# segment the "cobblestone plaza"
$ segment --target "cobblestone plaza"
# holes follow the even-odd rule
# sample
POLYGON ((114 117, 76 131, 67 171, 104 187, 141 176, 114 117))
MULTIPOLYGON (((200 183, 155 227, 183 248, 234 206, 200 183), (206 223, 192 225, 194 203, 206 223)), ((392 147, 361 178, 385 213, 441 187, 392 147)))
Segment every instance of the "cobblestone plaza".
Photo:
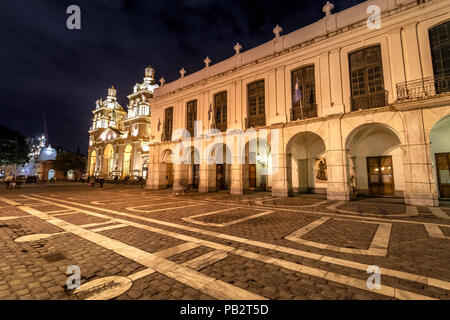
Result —
POLYGON ((168 190, 149 191, 133 186, 106 184, 103 190, 75 183, 28 187, 0 194, 0 274, 0 299, 247 299, 450 299, 450 276, 448 265, 450 258, 450 206, 422 207, 405 205, 401 198, 382 199, 366 198, 350 202, 328 200, 322 195, 304 195, 288 198, 277 198, 266 192, 256 192, 238 196, 230 195, 226 191, 210 194, 188 193, 178 197, 168 190), (79 266, 82 286, 74 291, 67 288, 68 266, 79 266), (380 289, 368 289, 368 266, 380 267, 380 289))

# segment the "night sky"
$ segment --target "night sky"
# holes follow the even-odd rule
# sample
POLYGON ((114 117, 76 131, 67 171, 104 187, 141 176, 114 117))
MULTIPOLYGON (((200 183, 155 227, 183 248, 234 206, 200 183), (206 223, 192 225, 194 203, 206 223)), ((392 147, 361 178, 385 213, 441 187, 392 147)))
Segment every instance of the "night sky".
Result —
MULTIPOLYGON (((82 1, 48 0, 2 0, 0 4, 0 104, 0 123, 27 136, 36 136, 44 132, 41 107, 46 117, 50 144, 61 146, 74 152, 78 147, 86 154, 88 145, 88 134, 95 102, 100 97, 105 98, 108 86, 115 85, 121 105, 125 107, 134 84, 143 80, 145 66, 151 65, 155 68, 157 81, 163 76, 169 82, 177 79, 183 66, 189 74, 204 68, 203 59, 209 55, 213 64, 234 55, 233 45, 237 42, 241 43, 245 51, 272 39, 272 30, 277 23, 282 27, 285 34, 316 21, 324 16, 322 8, 326 1, 318 0, 303 1, 233 0, 157 0, 86 0, 82 1), (67 30, 67 6, 77 4, 81 9, 81 30, 67 30)), ((362 2, 357 0, 334 0, 335 13, 362 2)))

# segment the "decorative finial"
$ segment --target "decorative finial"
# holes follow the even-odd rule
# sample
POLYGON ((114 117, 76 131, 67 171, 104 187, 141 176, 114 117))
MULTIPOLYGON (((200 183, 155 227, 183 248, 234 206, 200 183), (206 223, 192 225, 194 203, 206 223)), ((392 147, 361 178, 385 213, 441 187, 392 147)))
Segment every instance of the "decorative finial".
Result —
POLYGON ((116 97, 116 90, 114 86, 112 84, 111 88, 108 89, 108 96, 111 97, 116 97))
POLYGON ((280 37, 280 33, 284 30, 277 24, 275 28, 274 27, 273 32, 275 36, 275 38, 279 38, 280 37))
POLYGON ((185 69, 183 68, 179 71, 181 76, 183 79, 186 73, 185 69))
POLYGON ((242 49, 242 44, 241 46, 238 42, 234 47, 235 52, 236 50, 236 55, 239 54, 240 54, 240 52, 242 49))
POLYGON ((207 68, 210 66, 211 60, 208 56, 204 61, 206 69, 207 68))
POLYGON ((159 81, 162 87, 165 83, 166 81, 163 76, 159 81))
POLYGON ((145 77, 148 78, 153 78, 154 76, 155 70, 150 66, 146 68, 145 71, 145 77))
POLYGON ((334 8, 334 4, 329 2, 328 0, 327 3, 324 5, 323 9, 322 9, 326 16, 328 16, 332 14, 332 12, 331 12, 334 8))

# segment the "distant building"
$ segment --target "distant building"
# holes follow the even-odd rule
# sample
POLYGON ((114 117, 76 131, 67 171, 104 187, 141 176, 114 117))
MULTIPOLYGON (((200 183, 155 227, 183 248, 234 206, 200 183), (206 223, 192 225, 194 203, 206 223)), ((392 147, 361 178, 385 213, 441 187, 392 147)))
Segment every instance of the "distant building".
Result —
POLYGON ((158 87, 154 79, 154 68, 148 67, 145 71, 143 82, 134 86, 133 93, 128 96, 129 102, 126 112, 117 100, 115 87, 110 87, 106 100, 98 99, 94 111, 92 126, 89 131, 89 148, 87 173, 91 176, 104 176, 108 179, 122 179, 128 176, 130 179, 147 176, 147 165, 151 135, 150 129, 151 121, 151 107, 149 101, 153 94, 154 89, 158 87))

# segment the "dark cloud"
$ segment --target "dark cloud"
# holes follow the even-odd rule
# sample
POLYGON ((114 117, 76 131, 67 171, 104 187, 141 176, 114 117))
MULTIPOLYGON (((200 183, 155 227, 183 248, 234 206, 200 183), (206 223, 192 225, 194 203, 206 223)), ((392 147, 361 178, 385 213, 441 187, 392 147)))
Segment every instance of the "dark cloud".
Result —
MULTIPOLYGON (((91 113, 96 99, 105 96, 107 88, 113 83, 117 88, 121 104, 126 105, 126 95, 130 93, 135 83, 142 80, 144 68, 150 64, 156 69, 158 80, 162 75, 170 82, 179 76, 178 72, 183 66, 190 74, 202 68, 204 57, 209 56, 215 63, 232 55, 234 43, 240 42, 246 50, 271 39, 273 26, 280 24, 286 34, 323 17, 321 8, 326 1, 210 0, 160 1, 138 0, 70 0, 16 0, 0 2, 0 39, 2 46, 0 52, 0 92, 1 104, 0 123, 29 136, 34 136, 43 132, 41 108, 45 110, 49 133, 50 143, 74 150, 79 145, 83 151, 87 149, 88 137, 87 131, 91 123, 91 113), (73 4, 80 5, 82 17, 82 31, 71 31, 66 28, 67 7, 73 4)), ((361 2, 354 0, 335 0, 336 9, 341 10, 361 2)))

